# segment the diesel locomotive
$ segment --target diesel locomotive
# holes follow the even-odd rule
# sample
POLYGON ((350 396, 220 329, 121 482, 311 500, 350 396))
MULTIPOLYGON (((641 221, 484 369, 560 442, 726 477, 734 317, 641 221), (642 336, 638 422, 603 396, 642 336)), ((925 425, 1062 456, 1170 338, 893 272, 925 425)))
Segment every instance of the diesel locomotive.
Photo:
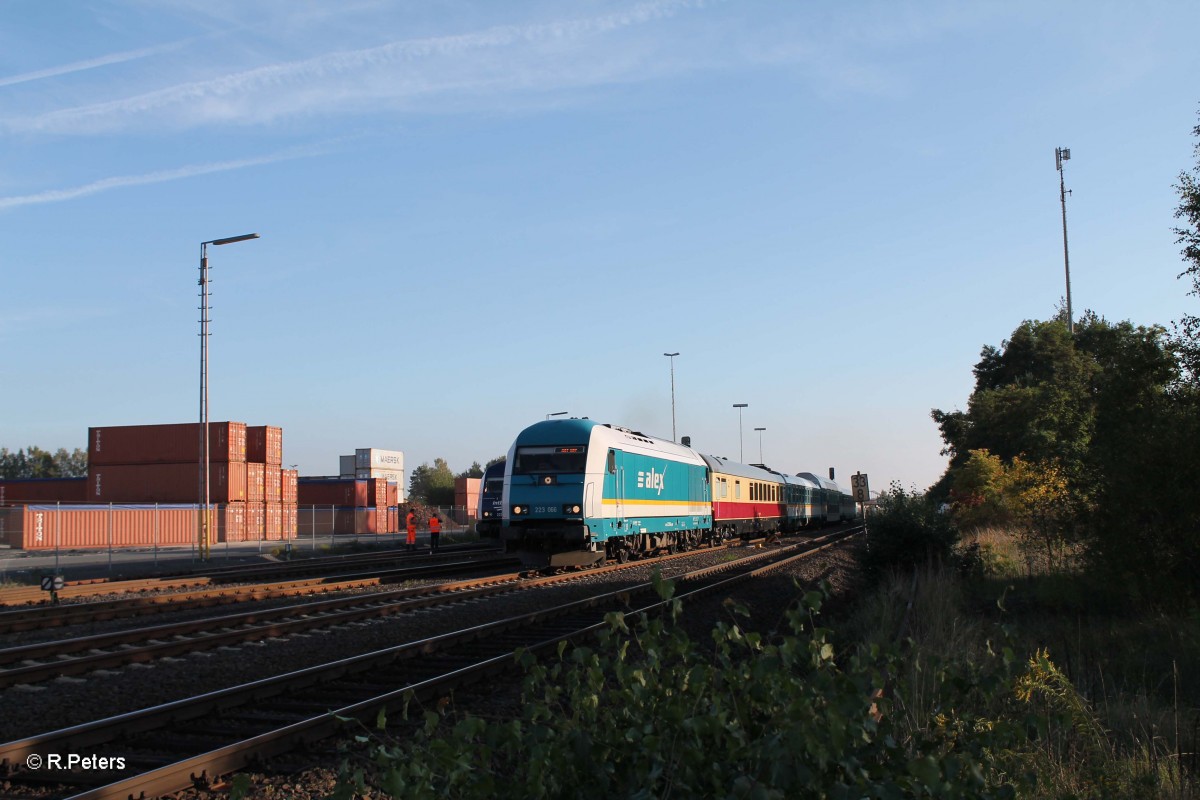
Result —
POLYGON ((480 537, 495 539, 499 537, 501 525, 505 461, 501 460, 487 467, 482 478, 478 502, 476 530, 480 537))
POLYGON ((808 526, 852 519, 858 514, 854 499, 833 481, 808 473, 789 475, 758 465, 747 465, 700 453, 685 444, 662 440, 619 426, 574 418, 541 421, 523 430, 512 445, 504 465, 499 536, 509 552, 518 553, 528 565, 553 567, 594 565, 608 557, 622 563, 631 556, 714 544, 726 538, 761 532, 788 532, 808 526))

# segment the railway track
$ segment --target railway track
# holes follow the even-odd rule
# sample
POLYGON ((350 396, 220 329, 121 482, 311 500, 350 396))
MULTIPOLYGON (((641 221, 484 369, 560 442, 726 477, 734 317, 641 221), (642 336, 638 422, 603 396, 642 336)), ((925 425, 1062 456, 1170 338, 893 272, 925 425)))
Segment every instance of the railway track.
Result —
MULTIPOLYGON (((284 578, 316 575, 329 576, 419 560, 427 562, 498 552, 494 544, 446 545, 434 556, 425 551, 414 553, 407 550, 389 549, 339 556, 319 557, 248 566, 214 567, 195 572, 166 574, 136 579, 87 579, 67 582, 57 593, 59 600, 118 594, 158 593, 191 587, 232 584, 241 582, 279 580, 284 578)), ((0 607, 47 606, 52 604, 48 592, 36 586, 0 587, 0 607)))
MULTIPOLYGON (((0 649, 0 689, 129 665, 288 635, 451 603, 574 580, 584 573, 576 572, 530 579, 522 571, 493 576, 319 600, 263 609, 23 645, 0 649)), ((469 561, 455 564, 404 570, 403 577, 409 578, 435 571, 438 575, 460 570, 473 571, 491 564, 469 561)), ((586 571, 587 575, 632 568, 638 565, 613 565, 586 571)), ((687 557, 685 552, 660 558, 662 562, 687 557)), ((31 626, 38 614, 29 612, 31 626)), ((307 590, 310 584, 302 583, 299 588, 307 590)), ((356 581, 348 588, 361 588, 356 581)))
POLYGON ((358 574, 307 578, 266 584, 229 584, 191 591, 150 594, 134 597, 57 605, 43 605, 0 611, 0 634, 69 625, 85 624, 125 617, 157 614, 167 609, 174 611, 204 608, 240 602, 346 591, 434 575, 514 565, 516 560, 501 556, 481 559, 460 557, 456 560, 438 559, 414 559, 415 564, 389 569, 374 568, 358 574))
MULTIPOLYGON (((513 652, 520 647, 543 653, 564 641, 576 641, 603 627, 605 613, 616 610, 633 615, 659 606, 651 584, 646 583, 531 613, 444 634, 139 711, 0 745, 0 761, 9 773, 7 791, 14 797, 120 798, 158 795, 200 785, 254 762, 339 732, 345 719, 372 720, 381 710, 394 711, 410 698, 433 699, 455 687, 513 667, 513 652), (74 770, 48 768, 52 755, 65 760, 67 753, 108 758, 108 769, 74 770)), ((718 592, 834 545, 857 532, 853 530, 776 548, 681 576, 679 597, 718 592)))

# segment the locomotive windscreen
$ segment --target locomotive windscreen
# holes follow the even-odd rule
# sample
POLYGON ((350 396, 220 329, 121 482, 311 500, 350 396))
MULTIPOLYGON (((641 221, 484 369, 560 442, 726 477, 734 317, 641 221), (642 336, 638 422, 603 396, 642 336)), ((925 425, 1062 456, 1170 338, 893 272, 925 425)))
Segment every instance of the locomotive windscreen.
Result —
POLYGON ((580 473, 584 473, 586 465, 586 446, 579 445, 569 446, 541 446, 521 447, 517 449, 513 470, 513 474, 580 473))

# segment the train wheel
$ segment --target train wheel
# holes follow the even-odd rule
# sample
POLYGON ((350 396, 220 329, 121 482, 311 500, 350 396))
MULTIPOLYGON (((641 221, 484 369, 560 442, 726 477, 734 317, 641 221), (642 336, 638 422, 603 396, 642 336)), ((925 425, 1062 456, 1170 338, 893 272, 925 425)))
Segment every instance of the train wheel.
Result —
POLYGON ((629 550, 626 548, 622 548, 616 552, 616 559, 618 563, 623 564, 627 562, 629 558, 629 550))

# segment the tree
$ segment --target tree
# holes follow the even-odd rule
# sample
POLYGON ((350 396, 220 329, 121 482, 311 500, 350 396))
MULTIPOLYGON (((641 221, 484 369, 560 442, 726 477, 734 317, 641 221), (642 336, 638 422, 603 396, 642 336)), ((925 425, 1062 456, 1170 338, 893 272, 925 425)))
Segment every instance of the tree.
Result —
POLYGON ((985 449, 970 450, 967 459, 953 475, 949 496, 953 517, 960 529, 966 530, 994 525, 1001 526, 1010 523, 1010 516, 1004 500, 1005 466, 1002 460, 985 449))
POLYGON ((946 446, 941 453, 952 456, 946 476, 931 490, 935 497, 947 499, 954 474, 963 467, 972 450, 985 450, 1006 462, 1019 455, 1035 461, 1057 463, 1071 475, 1080 475, 1091 438, 1094 413, 1090 389, 1098 365, 1076 346, 1082 328, 1090 324, 1108 324, 1085 315, 1072 338, 1064 321, 1024 321, 999 348, 988 345, 982 349, 980 362, 974 368, 976 383, 966 412, 933 410, 930 414, 939 427, 946 446))
POLYGON ((476 461, 472 463, 471 467, 456 476, 456 478, 483 478, 483 467, 476 461))
POLYGON ((1194 508, 1185 487, 1199 483, 1198 393, 1185 385, 1176 346, 1161 326, 1136 326, 1129 322, 1111 323, 1088 311, 1080 318, 1072 337, 1063 322, 1024 322, 1000 348, 984 347, 975 370, 976 384, 965 412, 932 411, 952 460, 934 492, 952 502, 956 519, 965 525, 1007 522, 1017 526, 1025 543, 1042 548, 1051 561, 1063 543, 1081 536, 1094 565, 1150 597, 1169 584, 1177 587, 1185 581, 1187 559, 1200 552, 1194 508))
POLYGON ((1022 546, 1029 558, 1035 549, 1044 551, 1047 565, 1055 564, 1056 553, 1060 553, 1064 545, 1072 539, 1072 531, 1078 514, 1077 499, 1064 472, 1054 462, 1032 462, 1016 457, 1005 472, 1001 491, 1014 522, 1020 526, 1022 546))
POLYGON ((0 478, 7 479, 64 478, 86 477, 87 473, 87 452, 79 449, 69 452, 63 447, 53 453, 34 446, 30 446, 12 453, 6 448, 0 448, 0 478))
POLYGON ((445 506, 452 505, 454 501, 454 484, 455 478, 446 461, 441 458, 436 458, 432 467, 425 463, 413 470, 410 476, 410 483, 408 495, 410 500, 436 506, 445 506))
POLYGON ((487 461, 485 465, 485 469, 493 465, 498 463, 503 462, 507 459, 507 454, 502 454, 487 461))
MULTIPOLYGON (((1191 294, 1200 296, 1200 141, 1193 148, 1197 163, 1191 173, 1184 171, 1180 173, 1179 182, 1175 187, 1180 194, 1180 203, 1175 213, 1175 217, 1184 221, 1183 226, 1173 229, 1177 236, 1177 243, 1183 246, 1181 253, 1188 266, 1178 277, 1189 276, 1192 282, 1191 294)), ((1185 366, 1193 383, 1200 383, 1200 317, 1186 314, 1179 323, 1177 340, 1185 366)), ((1200 140, 1200 124, 1193 129, 1193 135, 1200 140)))

